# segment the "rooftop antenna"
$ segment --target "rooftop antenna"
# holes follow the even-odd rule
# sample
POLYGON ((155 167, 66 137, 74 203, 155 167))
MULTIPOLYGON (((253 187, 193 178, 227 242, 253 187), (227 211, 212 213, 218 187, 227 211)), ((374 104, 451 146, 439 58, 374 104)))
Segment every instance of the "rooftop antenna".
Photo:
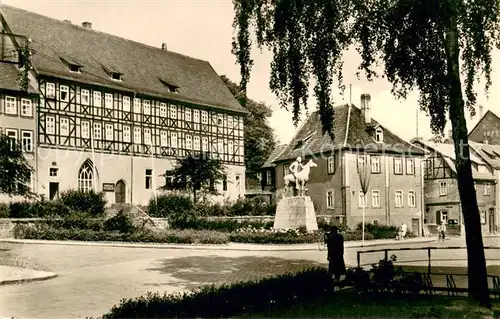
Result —
POLYGON ((416 140, 418 140, 419 136, 419 107, 417 104, 416 111, 416 140))

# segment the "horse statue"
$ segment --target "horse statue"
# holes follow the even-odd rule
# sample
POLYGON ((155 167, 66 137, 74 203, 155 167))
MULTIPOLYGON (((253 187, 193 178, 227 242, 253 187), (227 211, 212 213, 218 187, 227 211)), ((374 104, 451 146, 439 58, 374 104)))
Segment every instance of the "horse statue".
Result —
MULTIPOLYGON (((305 186, 309 180, 309 176, 311 167, 317 167, 317 165, 311 158, 303 167, 301 171, 295 174, 296 179, 293 174, 287 174, 284 178, 284 194, 289 194, 291 185, 294 184, 297 190, 298 196, 305 196, 305 190, 306 192, 305 186)), ((294 193, 292 188, 292 194, 294 193)))

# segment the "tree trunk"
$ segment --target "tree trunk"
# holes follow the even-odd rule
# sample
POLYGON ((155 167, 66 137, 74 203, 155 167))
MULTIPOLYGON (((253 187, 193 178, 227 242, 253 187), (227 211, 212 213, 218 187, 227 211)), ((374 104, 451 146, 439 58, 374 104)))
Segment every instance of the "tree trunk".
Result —
POLYGON ((197 199, 197 194, 196 189, 197 188, 193 187, 193 202, 196 203, 197 199))
POLYGON ((466 241, 468 261, 468 279, 469 295, 483 306, 491 308, 487 278, 487 272, 478 205, 472 172, 468 140, 468 135, 465 116, 464 115, 464 103, 462 92, 460 74, 460 67, 457 17, 455 13, 450 20, 446 30, 445 41, 447 60, 447 66, 450 94, 450 102, 449 113, 452 126, 452 134, 455 148, 456 166, 459 192, 466 233, 466 241))

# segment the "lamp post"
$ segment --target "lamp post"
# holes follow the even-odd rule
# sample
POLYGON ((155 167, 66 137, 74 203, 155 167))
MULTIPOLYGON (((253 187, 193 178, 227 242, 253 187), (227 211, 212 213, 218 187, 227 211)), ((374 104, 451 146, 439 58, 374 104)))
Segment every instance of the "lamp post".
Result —
POLYGON ((358 154, 357 163, 358 174, 360 182, 361 187, 361 191, 363 192, 362 218, 362 246, 364 246, 365 232, 365 210, 367 202, 366 194, 367 194, 369 186, 371 173, 371 168, 368 162, 369 160, 369 156, 365 154, 361 155, 358 154))

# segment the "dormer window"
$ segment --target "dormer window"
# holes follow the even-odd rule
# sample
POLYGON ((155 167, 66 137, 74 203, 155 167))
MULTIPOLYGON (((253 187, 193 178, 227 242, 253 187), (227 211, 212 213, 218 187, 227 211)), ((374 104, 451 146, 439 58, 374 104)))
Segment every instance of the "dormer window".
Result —
POLYGON ((116 68, 108 65, 108 66, 101 65, 103 69, 109 77, 113 80, 117 81, 121 81, 122 79, 122 74, 119 69, 116 68))
POLYGON ((79 73, 81 72, 81 66, 79 65, 73 64, 69 64, 69 68, 70 72, 79 73))
POLYGON ((169 92, 174 93, 179 93, 179 90, 178 90, 180 86, 176 84, 173 80, 168 80, 161 78, 159 78, 159 81, 166 86, 169 92))
POLYGON ((314 134, 315 133, 311 134, 310 134, 303 139, 298 141, 297 142, 296 147, 295 145, 294 149, 299 149, 303 147, 310 139, 314 134))
POLYGON ((69 57, 60 57, 60 59, 68 68, 70 72, 76 73, 80 73, 83 66, 80 63, 69 57))
POLYGON ((122 81, 122 74, 120 73, 115 72, 111 72, 111 74, 110 75, 112 79, 118 81, 122 81))
POLYGON ((375 141, 378 142, 383 142, 383 130, 381 128, 377 128, 375 132, 375 141))

